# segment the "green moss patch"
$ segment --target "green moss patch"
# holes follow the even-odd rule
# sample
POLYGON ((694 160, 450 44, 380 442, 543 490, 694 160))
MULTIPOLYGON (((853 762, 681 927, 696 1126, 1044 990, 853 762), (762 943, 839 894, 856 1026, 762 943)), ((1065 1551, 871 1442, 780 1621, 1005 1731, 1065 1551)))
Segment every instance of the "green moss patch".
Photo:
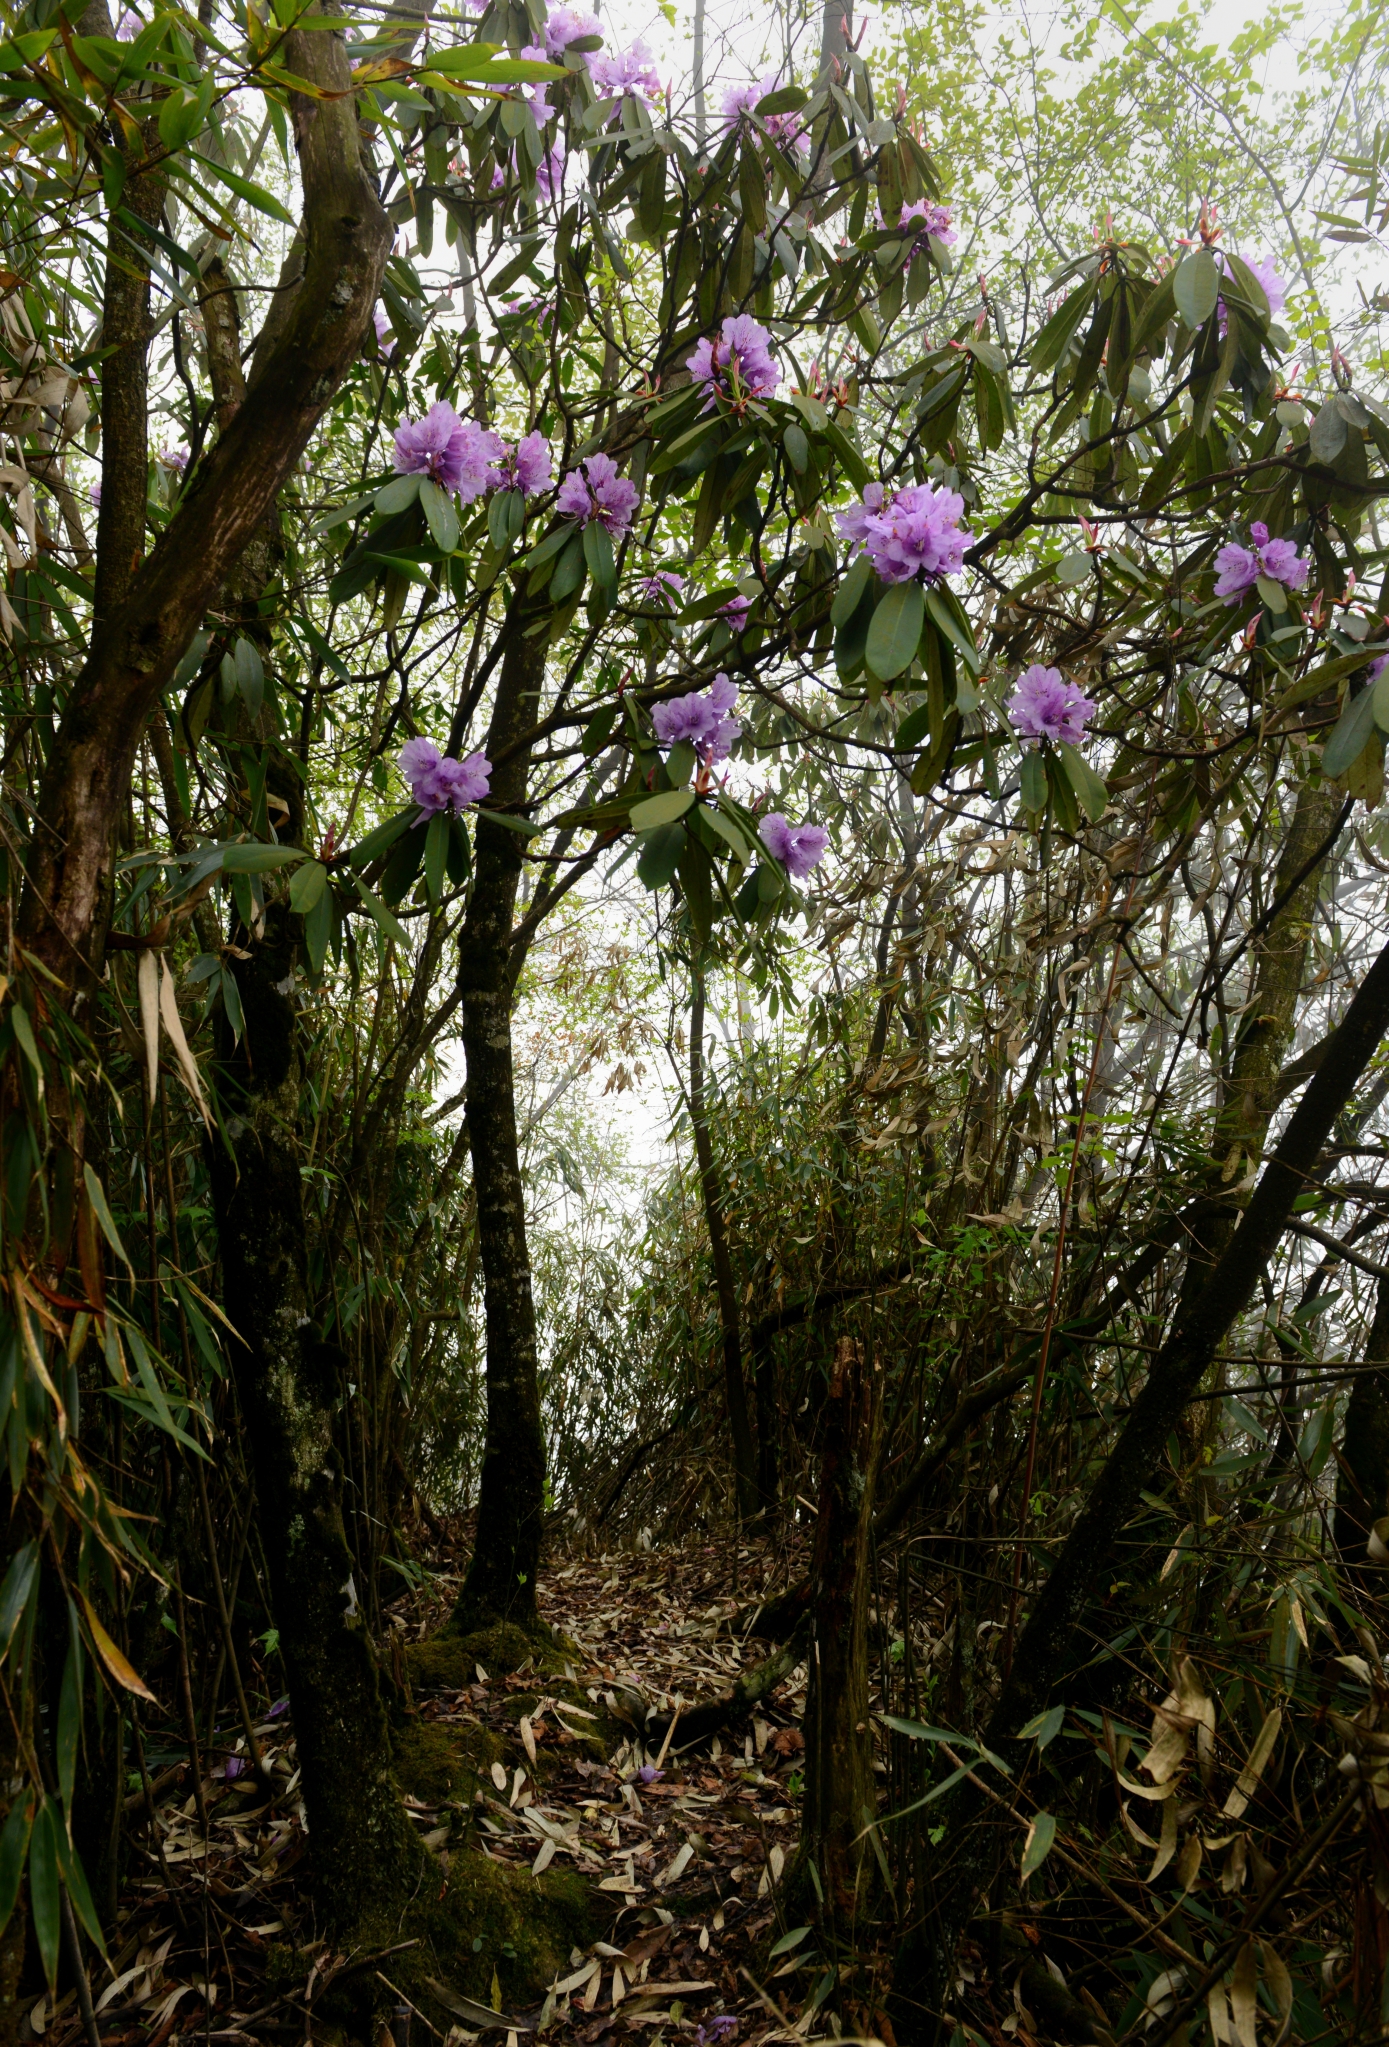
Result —
POLYGON ((499 1734, 478 1722, 449 1723, 412 1718, 394 1736, 394 1770, 402 1789, 424 1802, 441 1805, 447 1801, 470 1807, 480 1778, 486 1776, 493 1761, 502 1759, 507 1745, 499 1734))

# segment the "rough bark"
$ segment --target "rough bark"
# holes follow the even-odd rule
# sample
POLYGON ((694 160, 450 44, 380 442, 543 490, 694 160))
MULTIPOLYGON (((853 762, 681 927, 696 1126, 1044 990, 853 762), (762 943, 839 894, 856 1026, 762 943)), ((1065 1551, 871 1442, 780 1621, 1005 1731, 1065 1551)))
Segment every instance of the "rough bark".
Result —
MULTIPOLYGON (((722 1191, 707 1118, 703 1052, 705 993, 702 975, 695 972, 689 1042, 690 1110, 705 1218, 708 1231, 720 1319, 727 1408, 734 1460, 736 1503, 741 1520, 754 1518, 759 1508, 758 1465, 749 1412, 742 1360, 741 1328, 736 1285, 723 1210, 722 1191)), ((770 1508, 775 1502, 764 1498, 761 1504, 770 1508)))
POLYGON ((265 939, 237 969, 247 1033, 225 1070, 223 1087, 240 1126, 233 1161, 218 1140, 208 1146, 228 1309, 241 1339, 230 1350, 253 1466, 273 1607, 289 1684, 307 1814, 316 1903, 334 1928, 357 1928, 406 1904, 418 1879, 420 1854, 391 1774, 389 1733, 372 1645, 358 1602, 342 1515, 342 1473, 334 1442, 334 1414, 342 1393, 337 1354, 316 1339, 311 1325, 297 1127, 301 1081, 297 1020, 290 999, 278 990, 291 973, 296 952, 290 918, 273 905, 265 939))
POLYGON ((319 102, 297 97, 293 104, 304 197, 305 273, 277 344, 259 365, 237 416, 199 466, 175 516, 94 638, 86 661, 74 684, 45 771, 21 917, 24 943, 61 979, 81 986, 89 972, 99 971, 104 935, 107 863, 113 828, 127 795, 139 736, 216 593, 297 461, 363 339, 389 249, 392 229, 361 158, 346 49, 336 32, 297 32, 286 39, 286 65, 334 95, 319 102))
POLYGON ((1378 1281, 1375 1310, 1359 1372, 1355 1379, 1346 1411, 1336 1491, 1334 1539, 1342 1565, 1361 1597, 1376 1597, 1382 1584, 1382 1567, 1369 1564, 1366 1548, 1374 1522, 1389 1512, 1389 1281, 1382 1277, 1378 1281))
MULTIPOLYGON (((460 943, 459 967, 478 1234, 484 1280, 487 1415, 475 1549, 450 1625, 469 1630, 503 1617, 527 1626, 537 1620, 536 1587, 543 1530, 545 1451, 539 1399, 537 1342, 514 1097, 511 1019, 514 982, 511 943, 523 842, 519 835, 478 815, 473 889, 460 943)), ((519 599, 507 623, 508 638, 485 750, 494 763, 491 792, 501 809, 512 812, 525 804, 531 746, 545 670, 546 635, 525 633, 526 611, 519 599)))
POLYGON ((869 1706, 867 1634, 873 1501, 881 1441, 882 1413, 880 1368, 864 1362, 859 1344, 846 1335, 837 1346, 826 1401, 810 1612, 812 1624, 806 1716, 805 1788, 800 1855, 818 1871, 829 1937, 846 1943, 872 1897, 876 1867, 865 1829, 876 1813, 869 1706))

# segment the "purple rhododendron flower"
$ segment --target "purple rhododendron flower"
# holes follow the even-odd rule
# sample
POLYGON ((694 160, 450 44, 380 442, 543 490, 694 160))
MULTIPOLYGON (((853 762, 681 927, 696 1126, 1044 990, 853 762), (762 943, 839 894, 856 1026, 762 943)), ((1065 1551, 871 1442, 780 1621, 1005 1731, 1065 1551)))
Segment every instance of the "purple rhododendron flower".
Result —
POLYGON ((1023 738, 1079 745, 1084 741, 1086 726, 1098 707, 1072 682, 1063 677, 1058 669, 1033 663, 1021 673, 1006 710, 1015 729, 1023 738))
POLYGON ((783 815, 773 812, 759 822, 758 830, 762 843, 793 879, 803 879, 822 859, 828 843, 828 831, 811 823, 793 827, 783 815))
POLYGON ((1285 539, 1270 539, 1266 523, 1258 521, 1251 523, 1250 535, 1254 545, 1252 550, 1231 542, 1221 548, 1216 556, 1217 580, 1214 594, 1234 604, 1263 576, 1295 591, 1304 588, 1310 569, 1310 562, 1297 554, 1294 543, 1285 539))
POLYGON ((394 467, 400 473, 428 476, 448 491, 457 490, 462 477, 466 438, 463 434, 463 422, 451 404, 441 400, 436 402, 419 421, 404 421, 394 434, 394 467))
POLYGON ((102 483, 99 479, 92 484, 90 494, 90 500, 93 507, 99 509, 102 496, 102 483))
POLYGON ((573 42, 602 36, 601 24, 596 16, 574 7, 562 6, 550 12, 545 29, 545 49, 550 62, 560 61, 567 46, 573 42))
POLYGON ((412 797, 419 807, 419 820, 452 807, 456 810, 478 801, 488 793, 492 763, 481 751, 474 752, 461 761, 451 756, 441 755, 433 742, 423 736, 406 741, 399 757, 400 767, 410 785, 412 797))
MULTIPOLYGON (((546 84, 541 82, 520 87, 520 95, 529 107, 539 127, 543 127, 552 117, 554 111, 547 98, 546 84)), ((541 44, 521 46, 518 54, 522 59, 537 62, 552 61, 546 46, 541 44)))
POLYGON ((929 238, 933 237, 947 245, 953 245, 957 239, 957 234, 952 225, 952 216, 949 208, 922 199, 903 206, 898 225, 904 229, 919 223, 913 245, 913 255, 926 251, 929 238))
POLYGON ((719 395, 738 401, 750 397, 769 397, 776 392, 781 378, 770 353, 770 334, 748 314, 725 317, 719 339, 702 338, 686 364, 693 378, 707 387, 707 398, 702 410, 710 409, 719 395))
POLYGON ((656 605, 664 609, 673 609, 685 587, 686 578, 676 571, 657 569, 639 585, 639 595, 643 602, 656 605))
POLYGON ((556 500, 556 510, 561 516, 575 518, 582 528, 595 516, 615 540, 626 534, 639 498, 637 486, 619 474, 612 458, 602 453, 586 458, 580 468, 570 471, 562 480, 556 500))
POLYGON ((727 758, 742 728, 740 721, 731 715, 737 699, 737 687, 725 672, 719 672, 706 692, 694 693, 653 705, 652 720, 658 744, 667 749, 681 743, 690 744, 705 767, 727 758))
POLYGON ((489 481, 494 487, 518 490, 527 496, 549 488, 553 480, 551 451, 545 437, 537 431, 524 436, 515 448, 506 447, 498 465, 489 472, 489 481))
POLYGON ((928 484, 907 486, 889 497, 880 483, 866 486, 861 503, 835 515, 840 530, 856 549, 867 552, 879 579, 890 584, 920 576, 930 581, 958 572, 963 564, 963 551, 974 536, 957 523, 964 508, 960 493, 928 484))
MULTIPOLYGON (((1277 273, 1273 256, 1259 258, 1246 257, 1241 258, 1257 279, 1268 301, 1270 318, 1276 318, 1285 307, 1287 294, 1285 283, 1277 273)), ((1223 339, 1228 329, 1228 316, 1223 297, 1218 300, 1218 333, 1223 339)), ((1223 252, 1217 252, 1222 270, 1230 274, 1223 252)))
MULTIPOLYGON (((724 130, 732 130, 747 116, 754 115, 759 102, 777 90, 781 81, 776 74, 770 74, 761 80, 727 90, 723 100, 724 130)), ((810 139, 798 114, 791 112, 757 117, 771 138, 784 146, 793 146, 802 151, 809 151, 810 139)))
POLYGON ((663 1779, 666 1773, 652 1764, 648 1763, 640 1767, 635 1773, 636 1780, 644 1784, 649 1784, 663 1779))
POLYGON ((141 18, 134 10, 127 8, 122 13, 115 27, 115 38, 126 42, 133 41, 142 31, 144 24, 141 18))
POLYGON ((494 467, 507 453, 506 445, 498 434, 469 419, 460 421, 454 444, 457 454, 458 479, 455 486, 463 504, 471 503, 494 485, 497 476, 494 467))
POLYGON ((190 457, 190 451, 184 443, 171 448, 159 448, 156 458, 158 462, 181 477, 186 470, 190 457))
POLYGON ((373 323, 378 345, 378 351, 384 359, 389 360, 395 355, 397 343, 386 308, 378 302, 373 312, 373 323))
POLYGON ((736 2016, 723 2014, 711 2019, 706 2026, 700 2026, 696 2029, 694 2037, 698 2047, 715 2047, 715 2043, 722 2043, 731 2032, 737 2029, 738 2023, 736 2016))
POLYGON ((741 633, 753 600, 740 593, 732 597, 723 605, 719 607, 718 615, 727 621, 735 634, 741 633))
POLYGON ((629 94, 648 102, 662 93, 663 89, 650 50, 638 39, 627 51, 606 55, 596 52, 589 60, 589 73, 595 92, 601 97, 618 97, 629 94))

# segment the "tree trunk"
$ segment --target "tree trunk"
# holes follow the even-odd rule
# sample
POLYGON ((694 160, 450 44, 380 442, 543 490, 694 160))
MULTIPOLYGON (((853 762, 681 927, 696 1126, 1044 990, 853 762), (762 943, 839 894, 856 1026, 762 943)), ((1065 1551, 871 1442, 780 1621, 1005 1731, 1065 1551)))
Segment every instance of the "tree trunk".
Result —
POLYGON ((1334 1540, 1341 1563, 1360 1598, 1375 1598, 1382 1584, 1382 1567, 1369 1564, 1366 1548, 1374 1522, 1389 1512, 1389 1282, 1382 1278, 1377 1283, 1375 1310, 1363 1357, 1346 1409, 1336 1492, 1334 1540))
POLYGON ((844 1336, 836 1351, 825 1410, 818 1514, 811 1597, 812 1629, 806 1714, 805 1791, 800 1854, 819 1874, 828 1937, 846 1947, 874 1891, 874 1858, 865 1830, 876 1811, 868 1696, 868 1619, 873 1501, 881 1443, 882 1411, 880 1367, 864 1365, 859 1344, 844 1336))
POLYGON ((134 758, 145 724, 231 568, 301 455, 361 343, 378 291, 393 231, 362 160, 346 47, 336 32, 297 30, 286 36, 286 67, 323 89, 322 99, 291 95, 304 195, 306 267, 277 343, 257 366, 240 411, 198 468, 178 510, 98 633, 71 690, 45 770, 19 923, 23 943, 61 980, 83 992, 88 975, 99 972, 106 915, 107 873, 113 830, 128 795, 134 758))
MULTIPOLYGON (((1026 1621, 1010 1671, 984 1737, 987 1748, 1005 1753, 1031 1718, 1044 1709, 1070 1658, 1075 1627, 1091 1601, 1102 1573, 1111 1569, 1125 1525, 1160 1464, 1168 1437, 1267 1265, 1339 1116, 1389 1029, 1389 947, 1385 947, 1365 975, 1204 1290, 1174 1324, 1026 1621)), ((958 1846, 931 1931, 934 1950, 926 2001, 940 2001, 956 1942, 992 1873, 993 1840, 981 1794, 964 1784, 950 1814, 951 1835, 958 1846)))
MULTIPOLYGON (((486 1334, 487 1419, 475 1544, 468 1574, 449 1625, 467 1631, 504 1618, 526 1626, 537 1623, 536 1586, 543 1529, 545 1454, 538 1380, 538 1352, 515 1110, 511 1026, 514 979, 511 944, 523 841, 519 835, 478 815, 476 872, 460 945, 459 969, 478 1238, 483 1269, 486 1334)), ((485 751, 494 763, 491 794, 508 813, 525 806, 532 733, 545 672, 546 634, 526 635, 527 612, 518 600, 504 630, 510 631, 485 751)))
MULTIPOLYGON (((689 1043, 691 1118, 721 1324, 727 1406, 734 1458, 735 1494, 740 1520, 752 1520, 759 1508, 758 1471, 743 1372, 741 1334, 736 1282, 729 1250, 719 1176, 707 1120, 703 1054, 705 995, 702 973, 695 969, 689 1043)), ((764 1499, 760 1504, 769 1507, 775 1502, 764 1499)))
POLYGON ((310 1321, 298 1129, 301 1075, 297 1018, 280 987, 292 971, 296 948, 287 914, 276 905, 267 914, 266 938, 236 970, 247 1027, 239 1052, 228 1061, 224 1084, 241 1125, 232 1161, 217 1139, 208 1146, 228 1308, 242 1341, 229 1348, 252 1458, 274 1613, 288 1679, 307 1814, 316 1903, 327 1924, 349 1930, 396 1919, 416 1888, 422 1860, 392 1776, 389 1733, 373 1649, 357 1599, 342 1516, 342 1474, 334 1443, 334 1413, 342 1398, 338 1354, 315 1339, 310 1321))

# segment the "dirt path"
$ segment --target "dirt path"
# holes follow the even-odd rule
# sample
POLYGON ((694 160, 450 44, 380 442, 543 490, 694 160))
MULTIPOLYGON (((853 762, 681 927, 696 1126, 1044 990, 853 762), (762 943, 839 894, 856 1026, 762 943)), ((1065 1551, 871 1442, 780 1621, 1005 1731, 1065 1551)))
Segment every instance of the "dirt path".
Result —
MULTIPOLYGON (((573 1949, 542 1996, 507 2014, 556 2043, 627 2037, 653 2047, 678 2038, 730 2047, 780 2034, 813 2039, 815 1971, 805 1934, 768 1961, 768 1947, 797 1929, 782 1924, 778 1883, 797 1841, 805 1671, 798 1671, 745 1730, 684 1750, 677 1721, 665 1746, 630 1715, 633 1693, 663 1713, 727 1691, 743 1664, 762 1652, 731 1634, 730 1620, 751 1599, 786 1584, 796 1558, 754 1545, 709 1544, 676 1550, 555 1559, 545 1581, 544 1613, 571 1643, 562 1674, 473 1668, 449 1683, 416 1687, 402 1723, 407 1784, 410 1757, 471 1756, 471 1775, 417 1778, 405 1801, 439 1867, 441 1893, 481 1854, 516 1869, 578 1871, 597 1902, 601 1936, 573 1949)), ((202 1761, 210 1838, 203 1840, 183 1748, 173 1730, 146 1736, 151 1777, 170 1776, 154 1825, 137 1833, 112 1950, 113 1972, 99 1964, 92 1983, 103 2047, 158 2047, 177 2036, 235 2047, 248 2040, 342 2039, 315 2007, 343 1970, 371 1965, 399 2008, 391 2027, 398 2042, 520 2047, 486 2016, 503 2003, 495 1970, 485 2003, 456 1991, 456 2023, 447 2032, 393 1983, 391 1951, 367 1958, 338 1954, 316 1933, 302 1859, 307 1846, 290 1714, 281 1701, 260 1722, 259 1739, 280 1791, 268 1801, 243 1766, 239 1737, 202 1761)), ((451 1594, 444 1574, 395 1602, 387 1617, 388 1664, 408 1670, 412 1642, 431 1640, 451 1594)), ((28 2023, 59 2047, 83 2038, 71 1991, 53 2009, 39 1999, 28 2023)))

